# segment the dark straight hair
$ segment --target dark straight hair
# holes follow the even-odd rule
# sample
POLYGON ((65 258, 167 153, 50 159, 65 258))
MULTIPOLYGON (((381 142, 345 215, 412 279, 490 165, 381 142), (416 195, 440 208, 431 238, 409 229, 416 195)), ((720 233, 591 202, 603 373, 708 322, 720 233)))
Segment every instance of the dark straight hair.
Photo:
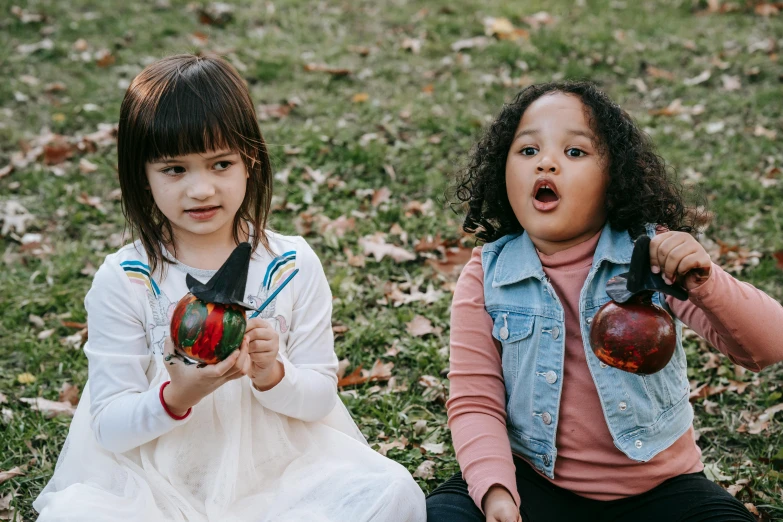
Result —
POLYGON ((231 150, 240 153, 249 176, 245 197, 234 219, 233 234, 235 242, 240 243, 240 232, 249 235, 248 224, 252 225, 253 233, 250 239, 254 252, 260 242, 268 251, 269 245, 265 232, 271 203, 273 179, 267 150, 257 122, 255 109, 244 81, 232 66, 220 58, 212 56, 176 55, 156 61, 145 68, 130 84, 121 105, 118 135, 118 166, 124 216, 133 236, 141 241, 149 259, 151 272, 169 261, 164 254, 164 245, 170 245, 176 257, 176 249, 171 224, 158 208, 148 187, 145 164, 159 159, 215 150, 231 150))

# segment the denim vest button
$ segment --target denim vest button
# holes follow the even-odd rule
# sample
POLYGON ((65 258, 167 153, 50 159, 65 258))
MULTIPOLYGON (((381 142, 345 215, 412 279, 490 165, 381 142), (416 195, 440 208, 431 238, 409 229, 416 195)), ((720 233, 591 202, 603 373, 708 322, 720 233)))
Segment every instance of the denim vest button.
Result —
POLYGON ((591 324, 592 320, 592 318, 587 318, 586 320, 586 324, 589 324, 587 325, 591 324))
POLYGON ((548 454, 544 454, 543 457, 544 464, 547 466, 549 466, 551 462, 551 460, 548 454))
POLYGON ((508 328, 504 326, 502 327, 501 328, 499 334, 501 338, 501 339, 505 340, 508 338, 509 334, 508 328))
POLYGON ((643 445, 642 441, 640 440, 636 440, 635 442, 635 446, 637 449, 641 449, 643 445))
POLYGON ((556 326, 552 328, 551 334, 554 340, 558 339, 560 335, 560 331, 559 327, 556 326))
POLYGON ((618 406, 619 406, 620 411, 625 411, 627 408, 627 403, 623 401, 621 402, 620 402, 618 406))
POLYGON ((544 412, 542 415, 542 420, 546 425, 550 425, 552 421, 552 417, 550 413, 548 412, 544 412))
POLYGON ((599 365, 601 368, 606 368, 609 366, 606 363, 602 362, 600 362, 599 365))
POLYGON ((557 380, 557 374, 553 371, 549 371, 545 373, 545 379, 548 384, 554 384, 557 380))

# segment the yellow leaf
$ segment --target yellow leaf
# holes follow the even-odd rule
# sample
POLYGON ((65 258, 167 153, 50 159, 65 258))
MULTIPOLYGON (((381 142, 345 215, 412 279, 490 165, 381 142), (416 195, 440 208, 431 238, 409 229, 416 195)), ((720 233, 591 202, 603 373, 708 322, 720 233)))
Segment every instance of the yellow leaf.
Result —
POLYGON ((352 102, 357 103, 363 103, 369 100, 369 94, 364 92, 363 92, 355 94, 352 98, 352 102))
POLYGON ((17 381, 21 384, 31 384, 35 382, 36 381, 36 377, 30 373, 28 372, 24 372, 26 373, 19 374, 17 377, 17 381))

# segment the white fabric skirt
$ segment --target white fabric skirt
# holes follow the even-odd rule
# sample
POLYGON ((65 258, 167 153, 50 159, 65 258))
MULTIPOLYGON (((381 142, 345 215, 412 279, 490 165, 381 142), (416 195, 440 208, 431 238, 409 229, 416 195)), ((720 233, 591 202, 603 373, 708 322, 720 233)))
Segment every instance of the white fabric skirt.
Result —
MULTIPOLYGON (((321 422, 302 422, 266 409, 254 398, 247 378, 228 382, 193 408, 191 420, 147 444, 121 454, 111 453, 97 444, 90 425, 89 383, 85 388, 53 476, 33 505, 40 514, 39 521, 93 521, 128 522, 175 521, 204 522, 426 522, 424 494, 404 467, 370 449, 340 400, 332 413, 321 422)), ((166 371, 154 378, 151 387, 160 386, 166 371)))

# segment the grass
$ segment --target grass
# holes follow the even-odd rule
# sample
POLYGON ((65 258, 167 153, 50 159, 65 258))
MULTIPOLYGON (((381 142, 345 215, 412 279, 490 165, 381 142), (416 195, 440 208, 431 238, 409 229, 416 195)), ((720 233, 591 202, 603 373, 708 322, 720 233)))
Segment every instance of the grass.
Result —
MULTIPOLYGON (((781 178, 783 125, 779 44, 783 35, 781 16, 759 17, 747 1, 729 13, 707 13, 707 2, 684 0, 634 2, 605 0, 504 2, 430 1, 426 5, 398 0, 383 2, 235 2, 232 19, 222 26, 201 24, 194 5, 178 0, 140 3, 42 0, 25 7, 21 15, 5 2, 0 24, 0 169, 46 129, 70 138, 95 132, 101 123, 116 123, 120 101, 131 78, 153 59, 182 51, 219 52, 243 72, 257 105, 295 103, 288 117, 261 121, 279 179, 271 224, 282 233, 304 233, 323 260, 335 297, 334 322, 348 329, 335 335, 338 357, 369 369, 377 359, 394 363, 392 384, 372 383, 344 391, 342 396, 371 444, 408 439, 403 448, 392 448, 387 454, 413 471, 425 460, 435 461, 433 478, 418 481, 427 492, 458 469, 446 424, 449 298, 456 278, 439 273, 428 260, 443 254, 423 250, 413 262, 367 259, 364 268, 351 265, 349 255, 361 254, 358 240, 377 231, 390 232, 387 240, 412 251, 422 239, 439 237, 443 245, 470 247, 459 231, 460 218, 443 199, 450 179, 482 128, 521 85, 561 78, 591 78, 626 108, 648 132, 691 190, 702 195, 716 218, 703 237, 713 252, 718 241, 744 254, 744 262, 734 263, 727 248, 719 261, 778 300, 783 299, 783 271, 773 255, 783 251, 781 178), (484 34, 484 18, 505 16, 531 36, 515 41, 491 39, 486 47, 453 52, 452 43, 484 34), (425 292, 428 285, 445 293, 437 302, 395 306, 388 297, 391 285, 425 292), (422 314, 443 330, 423 337, 409 335, 405 323, 422 314), (677 99, 686 107, 704 105, 703 113, 674 116, 651 115, 677 99), (521 19, 546 9, 558 22, 534 31, 521 19), (350 69, 348 77, 304 70, 308 62, 350 69), (342 215, 356 220, 346 233, 321 228, 342 215), (443 454, 428 453, 419 447, 426 442, 446 442, 443 454), (390 200, 373 206, 373 193, 386 186, 390 200), (307 168, 329 173, 327 182, 317 185, 307 168), (52 43, 26 55, 23 47, 47 39, 52 43), (686 85, 706 69, 711 75, 704 83, 686 85), (724 80, 740 82, 737 90, 724 90, 724 80), (433 201, 422 213, 408 206, 433 201), (25 15, 41 15, 41 21, 24 21, 25 15), (672 73, 656 76, 650 66, 672 73), (113 58, 99 63, 103 49, 113 58)), ((122 215, 116 196, 116 150, 111 144, 82 152, 52 168, 39 158, 0 179, 0 208, 16 200, 32 214, 26 232, 42 235, 39 240, 12 229, 0 237, 3 267, 0 271, 0 391, 6 399, 0 417, 0 471, 26 465, 25 473, 0 484, 0 492, 20 520, 34 519, 31 504, 51 475, 69 424, 68 417, 46 418, 18 399, 40 396, 55 400, 64 382, 84 387, 86 357, 62 340, 79 331, 62 324, 86 320, 82 303, 94 268, 121 243, 122 215), (96 166, 85 173, 78 166, 82 158, 96 166)), ((691 338, 687 344, 690 379, 715 387, 733 380, 749 383, 743 394, 728 390, 694 402, 700 447, 723 486, 744 485, 736 497, 755 505, 766 520, 783 519, 783 427, 776 417, 757 435, 737 430, 782 399, 780 364, 756 374, 738 371, 725 357, 714 363, 707 345, 691 338)), ((0 507, 0 518, 14 518, 0 507)))

